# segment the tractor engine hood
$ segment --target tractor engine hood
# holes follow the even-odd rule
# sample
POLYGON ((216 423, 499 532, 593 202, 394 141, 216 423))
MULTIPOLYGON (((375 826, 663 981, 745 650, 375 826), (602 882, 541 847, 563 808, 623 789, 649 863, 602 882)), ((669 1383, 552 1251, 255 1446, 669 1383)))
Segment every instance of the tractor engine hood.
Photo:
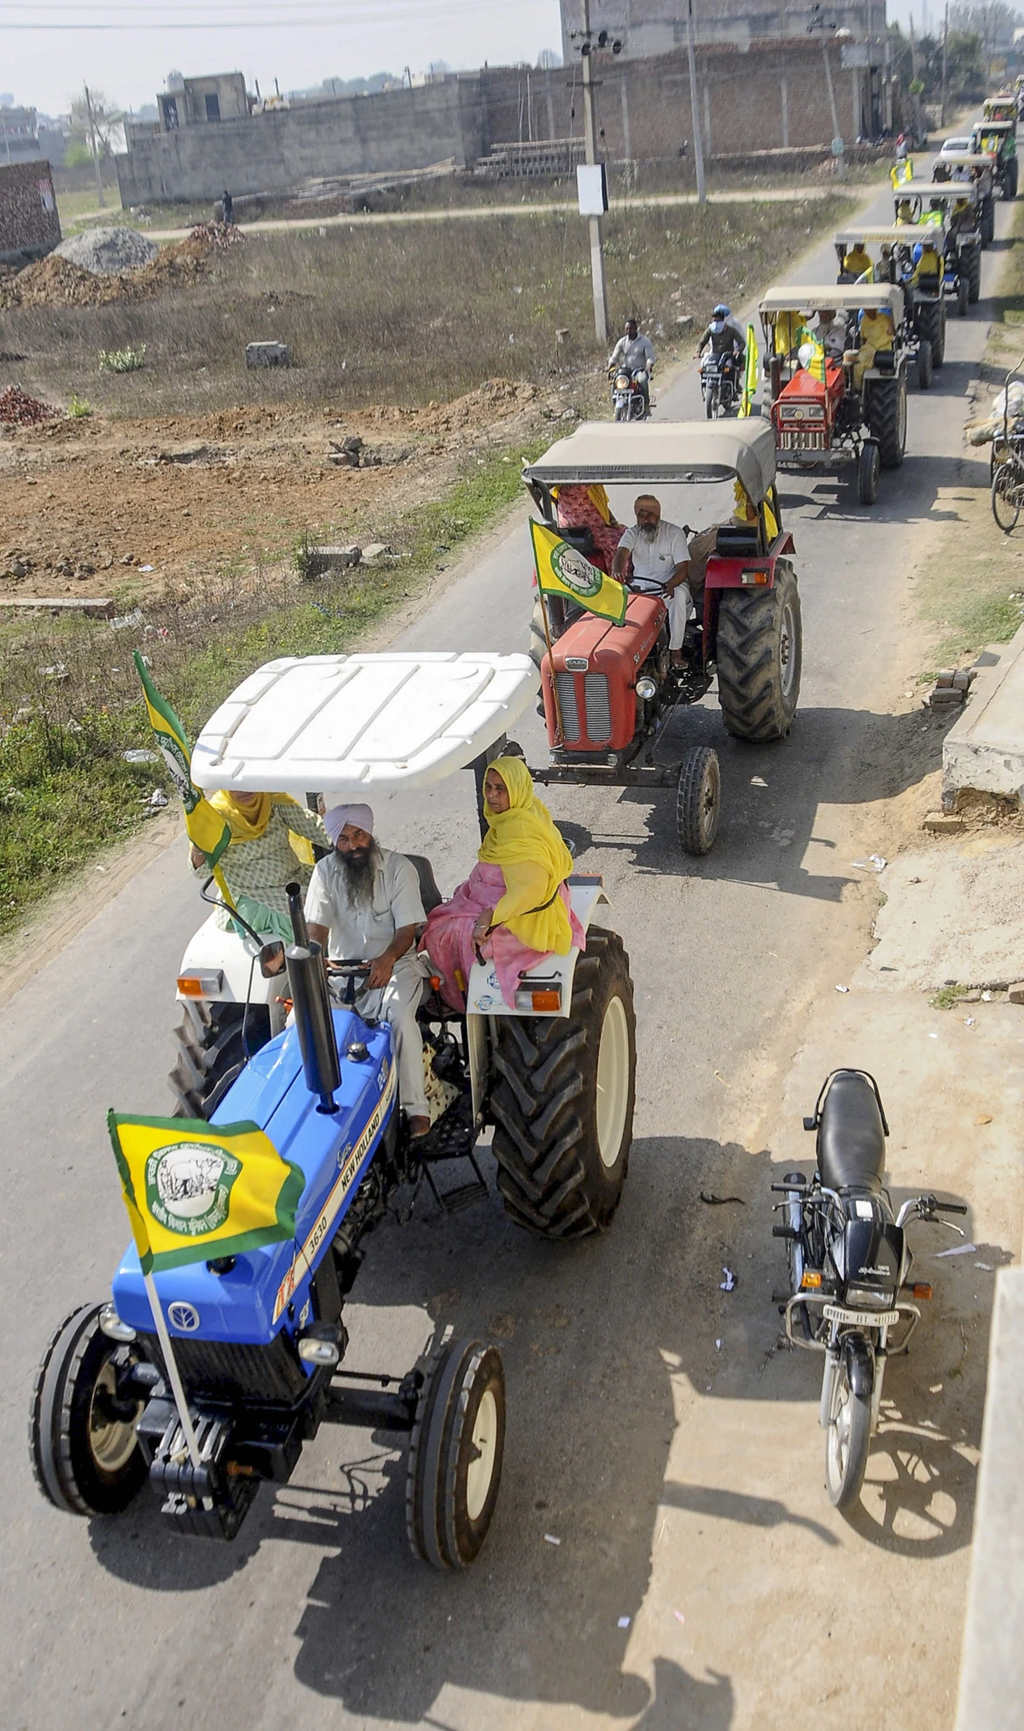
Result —
MULTIPOLYGON (((394 1107, 395 1073, 388 1024, 368 1025, 350 1010, 333 1009, 335 1036, 342 1059, 337 1112, 322 1115, 305 1084, 297 1032, 293 1025, 258 1051, 226 1093, 204 1130, 248 1121, 264 1130, 280 1154, 303 1169, 305 1184, 297 1210, 295 1240, 273 1242, 236 1256, 231 1267, 217 1273, 205 1260, 159 1271, 153 1276, 172 1337, 265 1346, 286 1323, 293 1325, 308 1301, 309 1278, 346 1213, 394 1107), (357 1057, 346 1055, 351 1045, 357 1057)), ((154 1332, 151 1310, 134 1244, 125 1254, 113 1282, 113 1301, 120 1320, 146 1334, 154 1332)), ((188 1140, 188 1120, 182 1120, 181 1141, 188 1140)))

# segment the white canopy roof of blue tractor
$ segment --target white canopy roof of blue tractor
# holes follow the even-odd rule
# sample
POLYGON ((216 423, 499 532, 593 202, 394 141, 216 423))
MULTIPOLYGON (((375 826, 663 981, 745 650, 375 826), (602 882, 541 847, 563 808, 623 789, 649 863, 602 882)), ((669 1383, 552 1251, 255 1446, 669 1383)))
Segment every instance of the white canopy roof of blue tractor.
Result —
POLYGON ((257 669, 224 701, 203 728, 192 754, 192 779, 205 790, 289 792, 302 799, 307 790, 363 799, 375 791, 430 786, 472 763, 497 744, 535 702, 539 683, 536 667, 527 654, 385 652, 280 658, 257 669))
POLYGON ((611 422, 587 422, 549 448, 543 457, 523 468, 523 480, 548 487, 573 484, 698 486, 739 479, 754 504, 762 503, 775 481, 775 448, 771 429, 757 420, 643 423, 623 427, 611 422))

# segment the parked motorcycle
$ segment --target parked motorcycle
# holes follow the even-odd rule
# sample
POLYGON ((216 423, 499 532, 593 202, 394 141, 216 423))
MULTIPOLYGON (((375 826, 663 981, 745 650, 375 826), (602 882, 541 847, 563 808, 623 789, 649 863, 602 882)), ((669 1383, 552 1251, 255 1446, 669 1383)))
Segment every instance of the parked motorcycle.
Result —
POLYGON ((707 419, 728 416, 738 405, 737 367, 734 357, 730 354, 716 355, 710 351, 702 358, 700 369, 700 386, 707 419))
POLYGON ((785 1199, 773 1206, 784 1211, 785 1224, 773 1226, 773 1235, 787 1242, 789 1285, 780 1305, 791 1344, 825 1353, 819 1420, 826 1433, 826 1484, 832 1505, 845 1512, 859 1500, 871 1436, 877 1425, 887 1358, 904 1353, 921 1316, 916 1300, 931 1298, 931 1285, 909 1280, 912 1258, 904 1227, 915 1217, 946 1226, 963 1237, 962 1229, 940 1218, 940 1211, 966 1215, 967 1207, 926 1194, 904 1200, 896 1214, 883 1182, 885 1139, 889 1132, 877 1083, 867 1071, 840 1068, 828 1075, 804 1130, 816 1132, 816 1170, 809 1179, 795 1170, 770 1187, 785 1199))
POLYGON ((616 422, 648 419, 650 414, 649 391, 649 375, 644 369, 631 374, 627 369, 619 368, 611 374, 613 417, 616 422))

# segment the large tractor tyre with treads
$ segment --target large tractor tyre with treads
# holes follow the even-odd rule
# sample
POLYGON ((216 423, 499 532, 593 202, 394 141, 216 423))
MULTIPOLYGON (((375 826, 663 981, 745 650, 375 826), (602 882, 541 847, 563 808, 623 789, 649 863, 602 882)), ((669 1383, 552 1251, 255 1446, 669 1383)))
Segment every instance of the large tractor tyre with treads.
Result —
POLYGON ((903 463, 907 425, 907 387, 905 375, 889 380, 872 382, 867 407, 867 418, 871 433, 878 444, 881 467, 887 469, 897 468, 903 463))
POLYGON ((976 304, 980 298, 981 276, 981 258, 980 249, 975 246, 970 249, 967 259, 962 261, 967 272, 969 287, 968 297, 970 305, 976 304))
POLYGON ((982 211, 980 223, 981 235, 981 244, 984 249, 990 247, 994 239, 995 226, 994 221, 994 201, 990 198, 985 201, 982 211))
POLYGON ((1013 200, 1017 197, 1019 178, 1018 158, 1014 157, 1007 165, 1007 196, 1013 200))
POLYGON ((727 731, 736 738, 764 743, 788 735, 796 712, 800 686, 802 646, 800 601, 795 574, 787 563, 780 561, 777 565, 774 588, 723 589, 719 608, 716 655, 720 706, 727 731))
POLYGON ((516 1223, 547 1239, 572 1240, 607 1228, 617 1208, 627 1172, 635 1101, 635 1018, 628 960, 620 936, 599 927, 591 927, 576 965, 569 1017, 543 1018, 498 1017, 495 1022, 494 1081, 490 1101, 494 1122, 493 1151, 498 1167, 498 1185, 506 1209, 516 1223))
POLYGON ((927 341, 931 344, 933 367, 941 366, 944 354, 944 322, 941 305, 937 302, 928 302, 920 305, 917 310, 916 326, 919 338, 927 341))
MULTIPOLYGON (((244 1004, 185 1001, 183 1020, 175 1031, 179 1049, 177 1060, 169 1076, 169 1083, 176 1102, 175 1116, 207 1120, 244 1065, 246 1057, 242 1036, 244 1004)), ((246 1044, 251 1055, 270 1038, 269 1008, 263 1005, 250 1006, 246 1029, 246 1044)))

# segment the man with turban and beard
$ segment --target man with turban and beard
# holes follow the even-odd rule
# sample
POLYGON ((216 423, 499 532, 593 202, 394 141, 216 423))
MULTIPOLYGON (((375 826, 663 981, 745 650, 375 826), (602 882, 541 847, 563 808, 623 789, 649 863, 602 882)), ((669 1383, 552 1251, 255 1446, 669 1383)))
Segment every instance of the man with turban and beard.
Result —
POLYGON ((399 1097, 413 1138, 425 1135, 430 1127, 424 1076, 422 1040, 415 1016, 427 972, 415 949, 418 932, 425 922, 418 876, 412 863, 402 854, 381 848, 373 837, 373 812, 365 803, 329 806, 322 816, 333 851, 315 865, 304 902, 310 938, 320 943, 328 960, 360 958, 370 964, 369 973, 355 1000, 361 1014, 384 1017, 391 1026, 398 1074, 399 1097))

